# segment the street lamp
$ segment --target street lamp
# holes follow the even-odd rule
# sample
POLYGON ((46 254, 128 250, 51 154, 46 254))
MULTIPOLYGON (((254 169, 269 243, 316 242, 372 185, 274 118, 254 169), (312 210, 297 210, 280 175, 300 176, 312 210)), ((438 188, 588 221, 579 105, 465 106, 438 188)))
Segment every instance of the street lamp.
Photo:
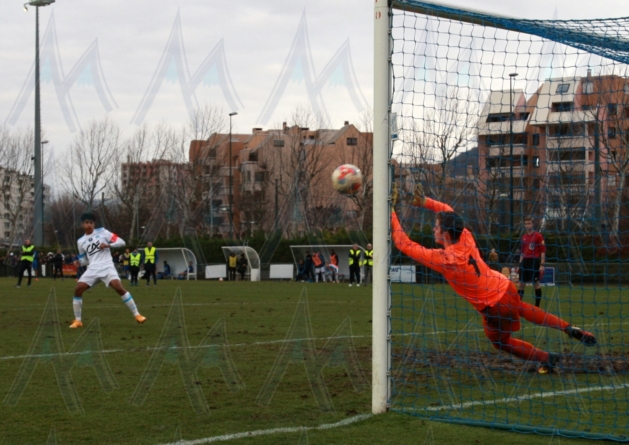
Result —
POLYGON ((229 115, 229 240, 233 239, 233 200, 232 189, 233 185, 232 168, 232 117, 238 114, 237 112, 230 112, 229 115))
POLYGON ((513 169, 513 90, 512 83, 517 75, 518 77, 518 73, 509 73, 510 89, 509 91, 510 95, 510 113, 509 117, 510 123, 510 220, 509 231, 512 235, 514 228, 514 192, 513 169))
POLYGON ((35 160, 34 171, 34 233, 33 240, 35 245, 41 246, 44 242, 43 229, 43 192, 41 151, 42 147, 41 136, 40 101, 40 74, 39 51, 39 7, 44 7, 52 4, 56 0, 34 0, 24 4, 24 10, 28 12, 28 6, 34 6, 36 11, 36 38, 35 45, 36 49, 35 60, 35 114, 34 137, 34 156, 35 160))
MULTIPOLYGON (((44 212, 44 208, 45 196, 44 192, 45 190, 44 173, 43 169, 44 161, 43 163, 44 151, 44 145, 49 143, 48 139, 41 142, 41 146, 40 157, 41 155, 40 164, 40 175, 41 173, 40 179, 41 189, 42 191, 40 195, 41 197, 41 211, 42 231, 43 233, 44 212)), ((42 236, 42 244, 43 242, 43 234, 42 236)))

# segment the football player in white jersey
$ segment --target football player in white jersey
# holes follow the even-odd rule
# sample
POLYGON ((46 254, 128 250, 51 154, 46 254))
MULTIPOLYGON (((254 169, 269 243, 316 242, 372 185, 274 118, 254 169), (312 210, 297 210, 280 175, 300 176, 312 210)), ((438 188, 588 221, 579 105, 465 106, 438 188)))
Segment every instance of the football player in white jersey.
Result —
POLYGON ((85 213, 81 215, 82 226, 86 234, 77 241, 79 255, 77 263, 84 266, 88 266, 86 272, 82 274, 75 288, 73 304, 75 319, 69 328, 78 328, 83 326, 82 319, 82 296, 85 291, 101 280, 107 287, 111 286, 121 297, 124 303, 130 310, 138 323, 144 323, 147 319, 139 313, 132 296, 123 288, 111 256, 110 247, 123 247, 126 243, 115 234, 103 228, 95 229, 95 216, 91 213, 85 213))

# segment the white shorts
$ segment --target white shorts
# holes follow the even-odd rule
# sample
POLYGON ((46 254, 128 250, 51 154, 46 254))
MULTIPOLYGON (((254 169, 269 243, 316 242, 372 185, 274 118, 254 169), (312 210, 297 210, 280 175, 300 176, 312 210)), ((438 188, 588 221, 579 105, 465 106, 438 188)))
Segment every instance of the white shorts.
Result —
POLYGON ((92 287, 99 282, 97 281, 102 281, 107 287, 112 280, 120 280, 118 273, 113 263, 112 263, 108 265, 102 265, 88 266, 86 272, 81 275, 79 281, 87 284, 92 287))

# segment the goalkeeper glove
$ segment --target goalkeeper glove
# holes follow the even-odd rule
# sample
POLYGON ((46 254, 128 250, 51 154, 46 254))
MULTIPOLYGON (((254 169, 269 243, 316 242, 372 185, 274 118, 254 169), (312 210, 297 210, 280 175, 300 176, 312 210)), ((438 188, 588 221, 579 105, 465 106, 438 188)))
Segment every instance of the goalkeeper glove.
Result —
POLYGON ((394 182, 392 185, 391 195, 390 196, 391 210, 394 210, 395 206, 396 205, 399 198, 399 192, 398 188, 397 183, 394 182))
POLYGON ((412 205, 418 207, 422 207, 425 205, 426 199, 424 192, 423 187, 421 184, 417 184, 415 187, 413 198, 412 205))

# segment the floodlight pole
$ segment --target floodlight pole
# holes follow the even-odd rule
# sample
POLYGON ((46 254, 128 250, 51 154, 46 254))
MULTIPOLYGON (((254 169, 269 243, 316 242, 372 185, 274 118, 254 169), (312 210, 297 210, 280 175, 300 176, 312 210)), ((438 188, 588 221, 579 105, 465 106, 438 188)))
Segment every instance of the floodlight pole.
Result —
POLYGON ((43 224, 43 186, 42 163, 41 121, 40 110, 40 73, 39 40, 39 7, 47 6, 55 2, 55 0, 34 0, 24 4, 24 10, 28 12, 28 6, 34 6, 36 11, 35 68, 35 111, 34 134, 34 206, 33 220, 34 224, 33 242, 35 246, 40 246, 44 243, 43 224))
POLYGON ((229 240, 233 239, 233 198, 232 189, 233 185, 232 164, 232 117, 238 114, 237 112, 230 112, 229 115, 229 240))

